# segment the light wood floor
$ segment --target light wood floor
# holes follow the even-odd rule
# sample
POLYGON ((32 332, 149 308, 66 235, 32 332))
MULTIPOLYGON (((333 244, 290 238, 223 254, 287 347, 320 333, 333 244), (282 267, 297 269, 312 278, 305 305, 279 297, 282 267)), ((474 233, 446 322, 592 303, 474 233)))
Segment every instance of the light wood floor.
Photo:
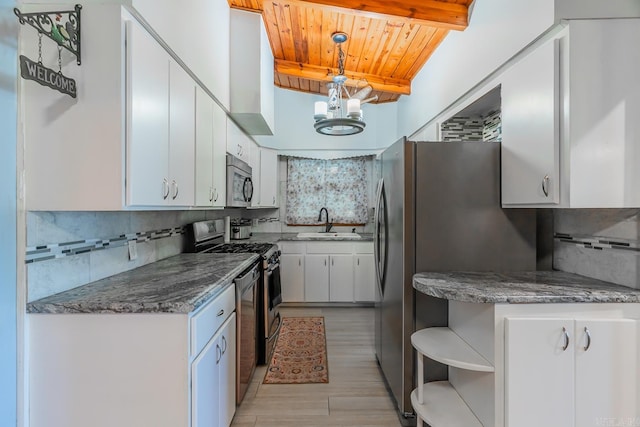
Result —
POLYGON ((280 313, 284 316, 323 316, 325 320, 329 376, 329 384, 262 384, 267 366, 258 366, 251 385, 233 420, 232 427, 274 427, 299 426, 310 427, 375 426, 396 427, 401 426, 391 399, 386 389, 375 358, 374 329, 374 308, 283 308, 280 313))

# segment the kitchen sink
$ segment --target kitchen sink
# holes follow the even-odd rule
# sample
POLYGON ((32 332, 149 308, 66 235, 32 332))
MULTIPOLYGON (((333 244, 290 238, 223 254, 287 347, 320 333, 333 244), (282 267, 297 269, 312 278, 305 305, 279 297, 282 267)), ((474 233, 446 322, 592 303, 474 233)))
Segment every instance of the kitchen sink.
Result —
POLYGON ((304 238, 335 239, 360 239, 361 237, 359 234, 346 232, 347 233, 333 232, 304 232, 296 234, 298 238, 304 238))

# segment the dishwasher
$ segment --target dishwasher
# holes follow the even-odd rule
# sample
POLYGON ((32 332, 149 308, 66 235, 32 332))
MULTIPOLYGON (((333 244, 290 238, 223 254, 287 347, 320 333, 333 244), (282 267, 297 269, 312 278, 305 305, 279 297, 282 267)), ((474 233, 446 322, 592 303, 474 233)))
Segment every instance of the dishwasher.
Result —
POLYGON ((258 304, 257 297, 258 287, 257 285, 261 277, 260 268, 260 264, 256 263, 237 277, 234 281, 236 288, 237 339, 237 349, 236 356, 237 360, 236 389, 236 403, 240 404, 248 388, 257 364, 257 316, 258 304))

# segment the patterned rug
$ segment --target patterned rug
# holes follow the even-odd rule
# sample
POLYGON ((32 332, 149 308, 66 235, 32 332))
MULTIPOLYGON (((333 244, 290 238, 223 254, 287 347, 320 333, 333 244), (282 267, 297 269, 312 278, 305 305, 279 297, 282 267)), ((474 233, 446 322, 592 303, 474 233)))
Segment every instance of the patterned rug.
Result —
POLYGON ((328 383, 328 373, 324 317, 284 317, 278 339, 263 382, 267 384, 292 384, 315 383, 328 383))

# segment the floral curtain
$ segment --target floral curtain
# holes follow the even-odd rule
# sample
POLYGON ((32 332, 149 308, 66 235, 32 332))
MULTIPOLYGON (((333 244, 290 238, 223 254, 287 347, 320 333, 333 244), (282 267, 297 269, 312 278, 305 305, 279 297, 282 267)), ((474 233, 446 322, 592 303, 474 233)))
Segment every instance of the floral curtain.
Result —
POLYGON ((326 207, 329 213, 330 221, 336 224, 365 224, 368 219, 368 187, 366 157, 332 160, 325 160, 290 158, 288 163, 286 220, 288 225, 305 225, 318 224, 318 216, 321 208, 326 207))

